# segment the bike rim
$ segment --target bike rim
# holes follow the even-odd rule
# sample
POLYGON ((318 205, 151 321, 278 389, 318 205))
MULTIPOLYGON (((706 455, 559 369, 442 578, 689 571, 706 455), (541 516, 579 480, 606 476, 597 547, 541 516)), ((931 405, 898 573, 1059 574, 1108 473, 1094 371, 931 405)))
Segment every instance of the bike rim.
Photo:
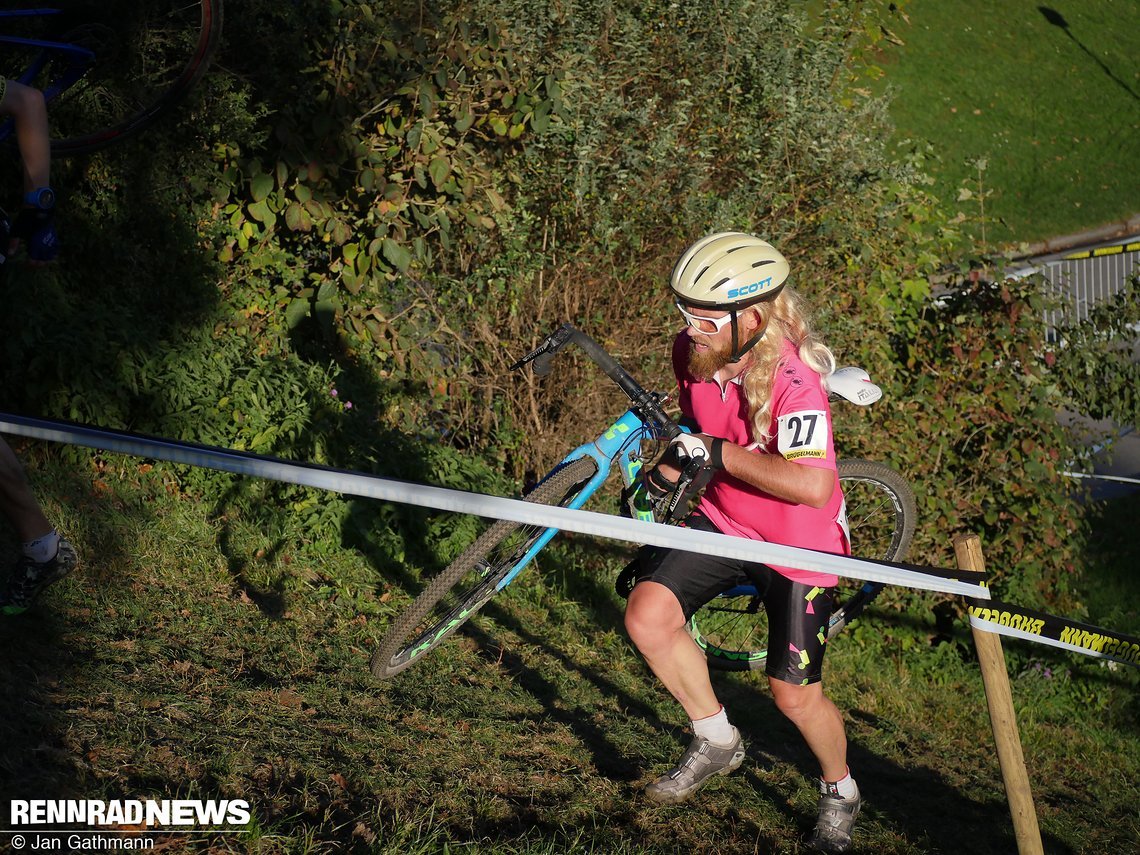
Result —
POLYGON ((523 556, 544 528, 528 527, 508 535, 512 542, 510 554, 482 559, 456 587, 463 591, 459 594, 450 593, 441 599, 443 613, 434 608, 411 632, 411 640, 390 658, 389 666, 395 668, 407 664, 426 654, 482 607, 496 592, 498 585, 523 556), (512 537, 525 533, 525 538, 512 537))
MULTIPOLYGON (((149 125, 191 90, 205 71, 218 40, 221 23, 221 0, 83 0, 66 5, 65 13, 51 18, 16 19, 23 26, 41 30, 30 34, 36 38, 63 41, 90 49, 96 54, 95 63, 48 104, 54 155, 63 156, 84 153, 105 147, 149 125)), ((51 89, 53 80, 75 76, 71 66, 60 54, 48 53, 51 58, 42 73, 30 83, 40 89, 51 89)), ((30 54, 13 59, 30 65, 30 54)))
POLYGON ((897 554, 904 528, 902 498, 883 481, 851 475, 841 480, 847 505, 847 516, 853 550, 858 554, 873 558, 884 558, 897 554))
MULTIPOLYGON (((852 548, 855 554, 877 559, 898 560, 908 548, 914 513, 914 501, 908 485, 889 467, 866 461, 841 462, 840 477, 845 496, 852 548)), ((690 634, 705 653, 710 665, 721 670, 754 670, 766 665, 767 621, 759 604, 753 597, 728 597, 714 600, 698 611, 689 623, 690 634)), ((879 591, 877 587, 869 591, 841 582, 833 593, 834 605, 827 634, 829 639, 849 620, 854 619, 879 591)))
POLYGON ((766 660, 767 625, 761 601, 757 595, 719 598, 706 606, 689 620, 689 631, 695 642, 721 670, 756 670, 764 667, 766 660))
MULTIPOLYGON (((386 662, 389 671, 400 670, 431 651, 476 613, 497 593, 500 583, 522 561, 537 539, 548 530, 544 525, 510 525, 503 533, 469 569, 451 583, 417 623, 404 634, 413 639, 400 647, 386 662)), ((566 506, 579 494, 583 486, 597 471, 596 464, 588 458, 580 458, 557 469, 532 491, 528 499, 542 504, 566 506)))

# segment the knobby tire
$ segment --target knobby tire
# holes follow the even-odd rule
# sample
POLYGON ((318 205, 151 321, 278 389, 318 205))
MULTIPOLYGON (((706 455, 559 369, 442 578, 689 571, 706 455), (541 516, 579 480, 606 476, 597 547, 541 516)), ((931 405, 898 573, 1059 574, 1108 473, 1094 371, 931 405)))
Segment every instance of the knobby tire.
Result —
MULTIPOLYGON (((546 528, 501 519, 492 524, 473 544, 432 580, 407 609, 397 617, 381 640, 370 662, 371 671, 376 677, 387 678, 399 673, 424 656, 453 634, 495 595, 498 585, 546 528), (440 617, 425 625, 433 611, 469 573, 482 565, 476 585, 456 597, 456 602, 440 617), (506 556, 488 561, 498 547, 518 531, 523 535, 506 556)), ((576 459, 555 470, 524 498, 528 502, 547 505, 567 505, 597 471, 597 463, 590 457, 576 459)))

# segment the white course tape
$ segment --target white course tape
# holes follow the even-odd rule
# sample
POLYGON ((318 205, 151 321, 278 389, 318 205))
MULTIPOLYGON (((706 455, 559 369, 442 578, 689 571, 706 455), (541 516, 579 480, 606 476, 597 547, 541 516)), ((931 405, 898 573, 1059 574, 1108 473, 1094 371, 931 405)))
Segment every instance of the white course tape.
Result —
POLYGON ((1089 479, 1110 481, 1124 483, 1140 484, 1140 478, 1123 476, 1102 475, 1093 473, 1061 472, 1063 476, 1079 479, 1089 479))
POLYGON ((1131 665, 1136 665, 1126 659, 1111 655, 1099 650, 1063 641, 980 618, 970 616, 970 623, 971 627, 987 632, 1056 647, 1072 652, 1096 658, 1100 658, 1131 665))
POLYGON ((636 543, 667 547, 754 562, 761 562, 862 580, 986 599, 991 597, 985 586, 886 564, 720 534, 634 520, 608 514, 557 507, 416 484, 305 463, 295 463, 259 455, 54 421, 0 413, 0 431, 26 437, 82 446, 264 478, 346 494, 558 529, 636 543))

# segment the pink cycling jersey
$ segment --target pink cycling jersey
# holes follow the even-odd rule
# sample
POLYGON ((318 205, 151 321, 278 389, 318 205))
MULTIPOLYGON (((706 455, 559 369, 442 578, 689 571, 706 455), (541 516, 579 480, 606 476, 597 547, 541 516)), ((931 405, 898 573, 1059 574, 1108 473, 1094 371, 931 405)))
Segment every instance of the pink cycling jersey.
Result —
MULTIPOLYGON (((761 447, 753 437, 745 394, 740 382, 699 381, 688 372, 689 336, 684 331, 675 339, 672 358, 680 389, 679 403, 682 413, 708 435, 720 437, 758 453, 780 454, 800 465, 829 469, 835 474, 835 489, 829 502, 821 509, 777 498, 720 470, 713 477, 696 507, 724 534, 841 554, 851 554, 844 530, 844 501, 838 478, 829 404, 821 377, 800 359, 795 347, 785 340, 772 391, 771 439, 761 447)), ((794 581, 826 588, 836 584, 837 576, 772 565, 774 570, 794 581)))

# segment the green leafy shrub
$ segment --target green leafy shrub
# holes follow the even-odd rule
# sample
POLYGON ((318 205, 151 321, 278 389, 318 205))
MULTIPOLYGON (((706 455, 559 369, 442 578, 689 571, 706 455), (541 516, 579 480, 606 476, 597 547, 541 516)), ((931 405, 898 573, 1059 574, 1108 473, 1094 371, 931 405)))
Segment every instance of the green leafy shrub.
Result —
POLYGON ((944 553, 949 536, 961 532, 978 533, 998 595, 1029 606, 1052 604, 1068 609, 1079 606, 1072 600, 1072 584, 1080 548, 1079 515, 1068 480, 1062 474, 1068 463, 1068 443, 1056 415, 1063 400, 1043 358, 1043 298, 1035 284, 1026 282, 989 283, 984 280, 967 284, 928 306, 917 330, 915 346, 906 348, 901 378, 906 387, 905 400, 892 408, 884 428, 908 438, 896 457, 917 486, 921 519, 920 550, 928 560, 944 553))
POLYGON ((1091 307, 1086 322, 1065 324, 1054 332, 1054 344, 1044 356, 1072 410, 1097 420, 1110 419, 1121 428, 1130 427, 1140 430, 1140 363, 1136 358, 1137 341, 1140 337, 1140 277, 1133 277, 1118 294, 1091 307))
POLYGON ((805 33, 805 19, 776 3, 743 3, 729 11, 672 4, 588 4, 574 12, 522 3, 449 3, 409 20, 397 6, 339 2, 303 46, 304 61, 274 115, 272 136, 253 150, 227 146, 218 163, 230 192, 213 236, 219 259, 231 267, 249 309, 265 312, 262 335, 313 326, 338 350, 367 361, 377 375, 427 393, 403 397, 398 416, 406 422, 434 424, 451 444, 499 451, 504 467, 517 475, 536 455, 543 464, 559 455, 566 436, 591 430, 621 402, 613 394, 583 395, 597 375, 574 364, 544 389, 503 378, 508 361, 561 321, 570 318, 589 331, 612 330, 611 347, 663 383, 667 304, 659 283, 685 242, 712 228, 750 228, 770 236, 795 260, 798 280, 825 282, 821 303, 837 295, 836 269, 859 291, 869 286, 889 308, 914 307, 942 245, 930 200, 922 195, 914 161, 896 163, 882 148, 883 105, 864 96, 835 97, 853 43, 843 11, 835 7, 817 30, 805 33), (568 397, 600 405, 574 409, 555 403, 568 397), (522 440, 524 458, 503 456, 522 440))
MULTIPOLYGON (((884 104, 863 90, 875 44, 874 5, 822 4, 812 19, 785 3, 741 0, 726 7, 658 2, 587 2, 574 8, 481 0, 414 8, 382 2, 252 2, 227 10, 224 55, 176 121, 146 133, 147 159, 132 144, 59 169, 60 185, 71 188, 61 216, 68 262, 52 273, 18 272, 9 284, 35 289, 37 311, 4 320, 4 397, 17 408, 499 494, 599 430, 625 404, 620 393, 580 356, 568 356, 547 379, 508 374, 509 363, 566 319, 598 338, 649 387, 669 390, 668 341, 678 327, 663 282, 684 245, 712 229, 745 229, 770 237, 792 261, 794 283, 817 309, 817 324, 843 361, 867 367, 888 395, 870 411, 845 409, 837 415, 841 453, 886 459, 914 480, 922 496, 918 559, 946 565, 955 532, 978 531, 1000 585, 1030 604, 1067 600, 1077 518, 1057 469, 1069 453, 1049 414, 1061 401, 1044 354, 1031 288, 975 289, 941 302, 931 299, 929 282, 961 235, 928 192, 929 148, 888 146, 884 104)), ((241 498, 230 479, 185 472, 184 488, 266 514, 275 502, 312 524, 305 537, 329 537, 404 518, 286 488, 241 498)))

